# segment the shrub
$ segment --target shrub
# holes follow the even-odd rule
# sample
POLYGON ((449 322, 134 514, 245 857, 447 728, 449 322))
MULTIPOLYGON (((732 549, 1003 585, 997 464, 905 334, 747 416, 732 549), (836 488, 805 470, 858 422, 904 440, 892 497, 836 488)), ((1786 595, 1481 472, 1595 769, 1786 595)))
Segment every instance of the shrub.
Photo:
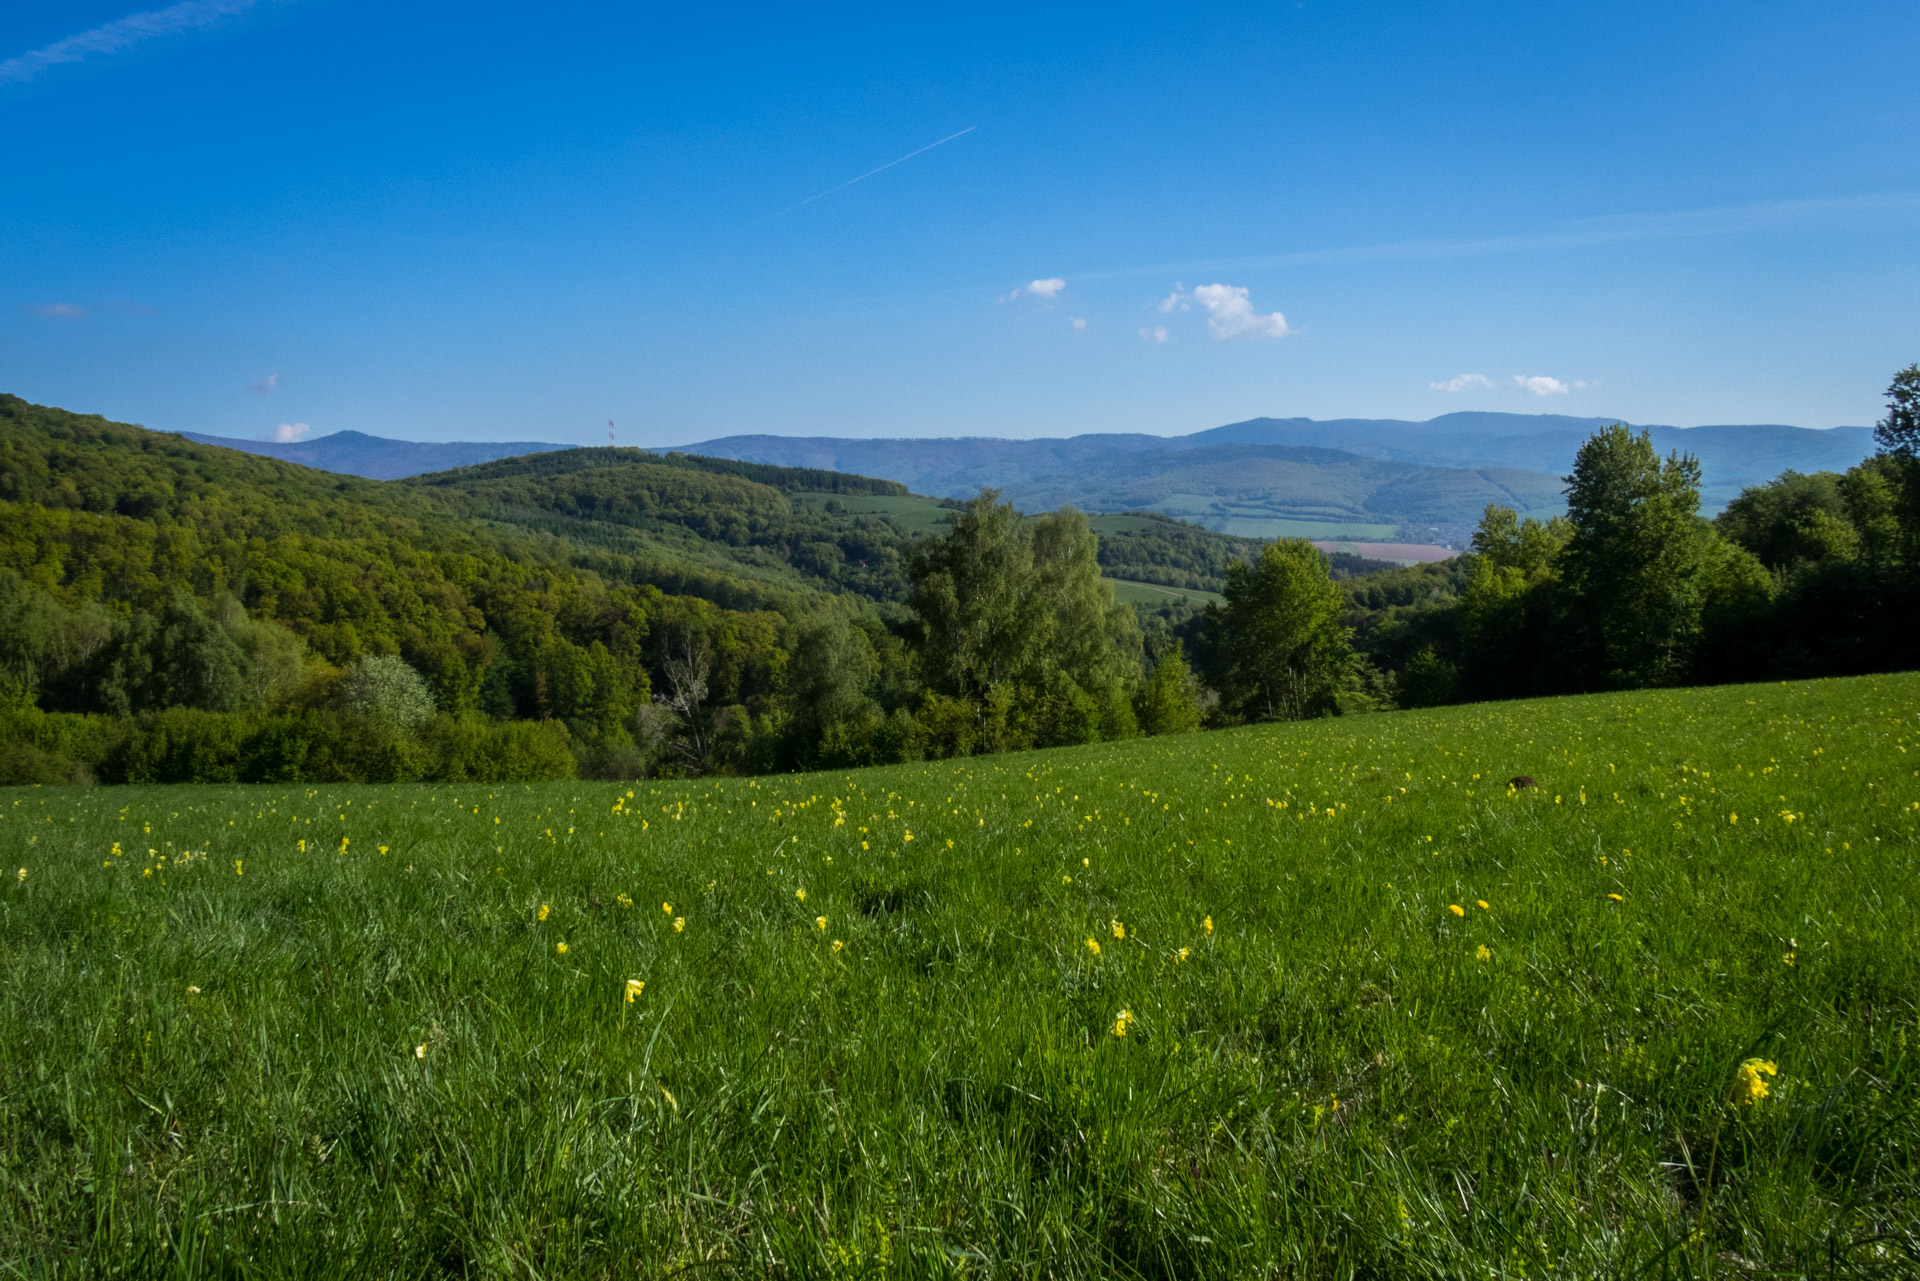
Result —
POLYGON ((414 729, 433 715, 435 707, 432 691, 424 679, 401 658, 385 655, 371 655, 359 659, 351 668, 334 695, 340 708, 349 715, 369 721, 383 721, 404 729, 414 729))

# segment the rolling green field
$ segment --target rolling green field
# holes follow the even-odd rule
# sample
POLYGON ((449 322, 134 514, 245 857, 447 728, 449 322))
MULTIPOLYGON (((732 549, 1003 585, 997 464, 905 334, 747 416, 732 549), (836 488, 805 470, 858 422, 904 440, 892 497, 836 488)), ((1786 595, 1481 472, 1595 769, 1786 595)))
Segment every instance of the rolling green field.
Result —
POLYGON ((905 533, 931 535, 943 533, 951 528, 954 513, 937 499, 916 495, 899 496, 881 495, 850 495, 808 492, 791 495, 790 501, 802 506, 822 509, 827 502, 837 502, 840 511, 849 517, 880 516, 889 519, 905 533))
POLYGON ((1346 1277, 1913 1276, 1920 1263, 1915 1050, 1920 921, 1920 677, 1910 675, 1458 707, 840 774, 662 784, 18 790, 0 795, 0 837, 11 861, 0 895, 0 1267, 8 1276, 839 1275, 1346 1277))
POLYGON ((1224 604, 1225 597, 1218 593, 1198 589, 1169 587, 1109 577, 1106 581, 1112 584, 1117 602, 1125 604, 1143 604, 1155 606, 1172 602, 1203 606, 1207 604, 1224 604))

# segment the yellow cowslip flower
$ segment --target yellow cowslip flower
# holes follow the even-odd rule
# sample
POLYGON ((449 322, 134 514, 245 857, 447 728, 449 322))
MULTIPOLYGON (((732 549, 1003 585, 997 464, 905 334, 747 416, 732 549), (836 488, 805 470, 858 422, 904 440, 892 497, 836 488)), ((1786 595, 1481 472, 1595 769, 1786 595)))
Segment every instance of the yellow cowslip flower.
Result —
POLYGON ((1116 940, 1124 940, 1126 936, 1125 926, 1118 919, 1111 921, 1111 929, 1113 936, 1116 940))
POLYGON ((1771 1061, 1755 1058, 1744 1061, 1740 1066, 1738 1072, 1742 1101, 1747 1104, 1756 1104, 1770 1094, 1770 1089, 1764 1078, 1777 1075, 1777 1066, 1771 1061))
POLYGON ((627 894, 623 892, 616 896, 616 903, 623 908, 631 908, 633 903, 632 898, 627 894))
POLYGON ((1113 1029, 1113 1036, 1123 1038, 1128 1035, 1130 1023, 1134 1020, 1129 1010, 1123 1009, 1117 1015, 1113 1029))
POLYGON ((425 1043, 421 1043, 415 1047, 415 1053, 416 1059, 425 1060, 427 1047, 425 1043))
POLYGON ((298 848, 299 852, 304 853, 306 848, 306 842, 303 838, 298 841, 298 848))
POLYGON ((1737 813, 1731 813, 1729 818, 1730 824, 1737 824, 1739 820, 1739 817, 1737 813))
POLYGON ((804 902, 806 897, 806 891, 802 888, 800 889, 796 889, 795 894, 798 901, 804 902))
POLYGON ((832 951, 837 954, 843 949, 844 945, 843 941, 835 940, 832 945, 832 951))
POLYGON ((663 913, 667 915, 671 916, 673 912, 672 905, 668 902, 662 902, 663 913))
POLYGON ((1176 958, 1176 962, 1183 962, 1189 958, 1190 954, 1190 948, 1183 946, 1177 951, 1176 958))
POLYGON ((1063 875, 1063 884, 1071 884, 1071 877, 1063 875))
POLYGON ((243 875, 243 860, 235 860, 236 877, 243 875))
POLYGON ((28 869, 25 867, 20 867, 17 873, 17 881, 23 883, 28 878, 28 869))
POLYGON ((188 985, 186 989, 186 996, 190 999, 201 994, 201 988, 196 985, 188 985))
POLYGON ((1100 955, 1101 949, 1098 940, 1090 936, 1086 939, 1085 944, 1089 951, 1095 955, 1100 955))
POLYGON ((562 955, 566 954, 568 950, 568 945, 563 941, 556 943, 556 953, 562 955))
POLYGON ((1213 932, 1213 924, 1210 914, 1203 919, 1203 930, 1210 937, 1213 932))
POLYGON ((644 991, 645 981, 630 978, 625 982, 624 995, 625 1003, 630 1004, 644 991))
POLYGON ((686 924, 684 917, 676 917, 673 923, 673 927, 676 932, 683 932, 686 924))
POLYGON ((1484 944, 1480 944, 1476 950, 1476 960, 1483 962, 1490 960, 1492 955, 1490 949, 1484 944))
POLYGON ((345 854, 350 841, 350 837, 342 836, 340 846, 340 853, 345 854))
POLYGON ((1450 904, 1448 910, 1457 917, 1464 917, 1465 913, 1464 908, 1456 904, 1450 904))
POLYGON ((1083 857, 1083 867, 1090 868, 1090 859, 1086 857, 1083 857))
POLYGON ((824 915, 815 918, 815 922, 818 929, 824 933, 827 926, 827 919, 824 915))
POLYGON ((543 903, 539 905, 536 915, 538 921, 543 921, 547 919, 550 911, 549 905, 543 903))
POLYGON ((1490 905, 1487 900, 1479 899, 1476 902, 1477 906, 1484 910, 1490 910, 1490 905))
POLYGON ((1623 896, 1618 893, 1609 893, 1607 896, 1608 899, 1615 902, 1623 902, 1624 900, 1623 896))
POLYGON ((378 846, 378 853, 382 856, 386 855, 389 851, 389 847, 385 845, 378 846))

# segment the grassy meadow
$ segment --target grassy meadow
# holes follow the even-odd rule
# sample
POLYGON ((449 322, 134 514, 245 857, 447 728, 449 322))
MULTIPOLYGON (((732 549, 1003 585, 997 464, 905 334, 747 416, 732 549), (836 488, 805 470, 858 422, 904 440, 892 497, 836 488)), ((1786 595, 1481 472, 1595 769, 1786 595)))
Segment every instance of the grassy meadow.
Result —
POLYGON ((1920 677, 1910 675, 1458 707, 848 773, 683 783, 11 790, 0 794, 0 1173, 0 1275, 1396 1277, 1913 1276, 1920 1268, 1915 1045, 1920 973, 1920 677))

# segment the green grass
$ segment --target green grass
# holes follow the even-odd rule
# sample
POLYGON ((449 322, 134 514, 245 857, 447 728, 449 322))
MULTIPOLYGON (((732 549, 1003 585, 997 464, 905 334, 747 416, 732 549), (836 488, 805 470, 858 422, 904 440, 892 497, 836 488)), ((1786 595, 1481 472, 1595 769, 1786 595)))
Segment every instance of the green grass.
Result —
POLYGON ((0 1266, 9 1276, 834 1275, 1441 1277, 1912 1276, 1920 1264, 1915 1053, 1920 676, 1541 701, 1403 713, 854 773, 669 784, 516 786, 19 790, 0 795, 0 841, 26 873, 0 888, 0 1266), (1742 1063, 1776 1064, 1766 1098, 1743 1103, 1742 1063))
POLYGON ((952 509, 941 506, 939 500, 925 496, 851 495, 810 492, 798 492, 789 497, 795 505, 819 508, 829 501, 836 501, 847 517, 878 516, 890 518, 904 533, 930 535, 946 533, 950 530, 955 514, 952 509))
POLYGON ((1224 604, 1225 597, 1218 593, 1198 589, 1169 587, 1114 578, 1106 578, 1114 587, 1116 602, 1127 604, 1144 604, 1156 606, 1172 602, 1187 602, 1197 605, 1212 603, 1224 604))
POLYGON ((1370 541, 1393 541, 1399 526, 1392 524, 1367 524, 1337 521, 1323 521, 1247 515, 1233 515, 1207 522, 1222 532, 1237 536, 1267 539, 1282 538, 1335 539, 1370 541))

